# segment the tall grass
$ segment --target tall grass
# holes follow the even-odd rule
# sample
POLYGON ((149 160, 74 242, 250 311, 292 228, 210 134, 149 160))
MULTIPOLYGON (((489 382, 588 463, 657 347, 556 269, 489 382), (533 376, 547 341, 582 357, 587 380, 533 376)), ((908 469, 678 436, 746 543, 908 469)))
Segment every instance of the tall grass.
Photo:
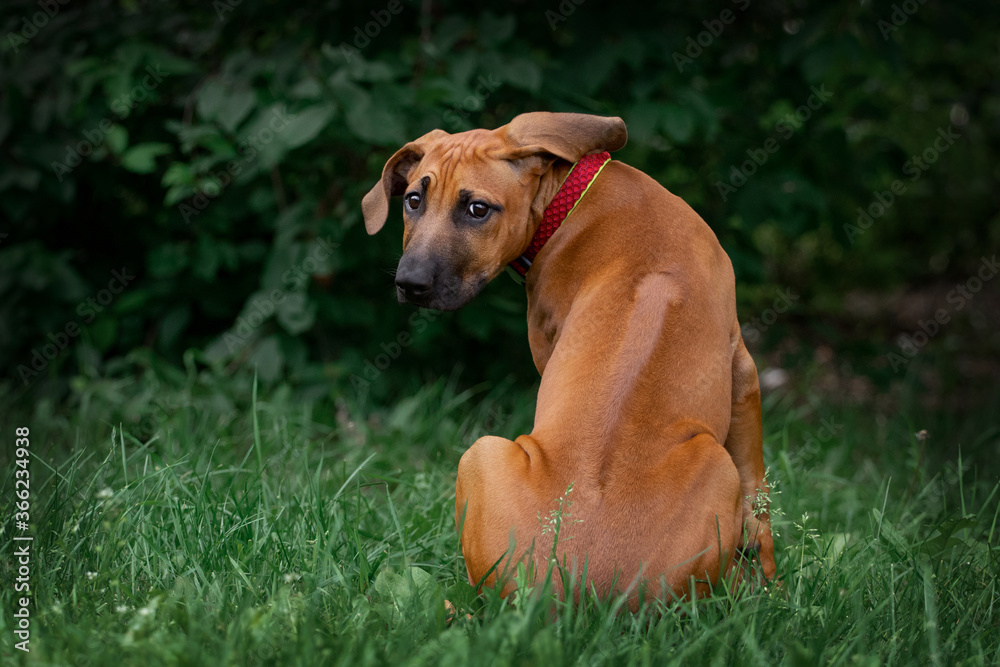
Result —
POLYGON ((264 391, 247 378, 214 384, 202 381, 130 385, 98 378, 80 390, 72 408, 19 417, 33 432, 32 489, 35 544, 32 654, 13 650, 12 466, 1 458, 0 503, 4 517, 0 566, 0 656, 50 664, 366 665, 561 664, 997 664, 1000 660, 998 561, 997 421, 989 412, 967 422, 965 430, 936 431, 934 417, 911 410, 877 424, 867 410, 813 406, 802 392, 787 392, 765 402, 766 454, 775 491, 779 585, 735 595, 725 586, 703 601, 653 601, 634 613, 623 612, 622 598, 558 601, 543 590, 502 601, 492 590, 478 596, 467 582, 452 515, 457 457, 481 433, 511 436, 530 430, 534 396, 505 387, 461 391, 454 378, 432 383, 390 408, 303 401, 284 388, 264 391), (822 442, 815 436, 824 419, 840 426, 822 442))

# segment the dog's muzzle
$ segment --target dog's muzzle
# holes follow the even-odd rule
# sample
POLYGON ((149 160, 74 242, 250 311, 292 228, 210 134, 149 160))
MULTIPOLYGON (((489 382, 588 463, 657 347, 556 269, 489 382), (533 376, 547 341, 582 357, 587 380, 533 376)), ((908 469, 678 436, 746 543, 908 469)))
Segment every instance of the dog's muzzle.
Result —
POLYGON ((436 264, 431 259, 420 259, 404 255, 401 259, 397 268, 395 279, 398 300, 402 303, 413 303, 417 305, 421 305, 426 302, 432 292, 436 270, 436 264))

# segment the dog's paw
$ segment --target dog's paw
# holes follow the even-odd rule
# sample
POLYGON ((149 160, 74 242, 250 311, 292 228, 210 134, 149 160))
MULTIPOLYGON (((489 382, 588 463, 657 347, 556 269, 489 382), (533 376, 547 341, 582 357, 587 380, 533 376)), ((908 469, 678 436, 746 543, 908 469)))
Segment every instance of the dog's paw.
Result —
POLYGON ((744 527, 743 540, 737 551, 738 564, 746 579, 754 584, 765 587, 775 581, 776 568, 774 558, 774 548, 770 524, 767 515, 751 514, 744 517, 744 527))

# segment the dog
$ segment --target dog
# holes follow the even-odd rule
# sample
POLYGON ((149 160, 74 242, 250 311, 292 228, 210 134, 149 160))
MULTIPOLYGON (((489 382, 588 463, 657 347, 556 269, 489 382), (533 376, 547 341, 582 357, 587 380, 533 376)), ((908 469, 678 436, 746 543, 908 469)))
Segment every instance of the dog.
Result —
POLYGON ((403 252, 394 278, 398 301, 432 309, 457 310, 509 265, 525 276, 528 340, 540 378, 533 431, 514 440, 493 436, 480 437, 460 458, 456 487, 456 520, 470 584, 497 587, 504 597, 516 589, 512 566, 522 562, 536 575, 546 573, 558 595, 565 595, 563 577, 550 575, 555 561, 602 594, 625 593, 633 609, 647 595, 704 596, 732 569, 738 582, 750 559, 757 560, 757 580, 774 578, 775 568, 762 446, 760 395, 756 366, 743 341, 736 311, 734 271, 712 230, 693 209, 646 174, 608 156, 625 145, 628 133, 621 118, 569 113, 530 112, 494 130, 477 129, 453 134, 437 129, 403 146, 386 162, 380 180, 361 202, 367 233, 376 234, 387 221, 390 197, 403 195, 403 252))

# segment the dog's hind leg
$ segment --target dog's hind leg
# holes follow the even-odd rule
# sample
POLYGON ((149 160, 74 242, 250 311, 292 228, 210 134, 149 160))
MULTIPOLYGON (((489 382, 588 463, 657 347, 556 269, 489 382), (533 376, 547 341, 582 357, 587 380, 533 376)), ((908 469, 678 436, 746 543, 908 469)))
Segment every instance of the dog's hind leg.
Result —
POLYGON ((768 492, 762 449, 762 429, 759 382, 755 364, 742 339, 737 322, 735 334, 738 338, 733 358, 732 409, 730 428, 724 446, 732 458, 740 476, 743 499, 743 538, 740 547, 746 559, 756 552, 764 576, 768 579, 774 578, 775 569, 773 541, 771 531, 768 492))

